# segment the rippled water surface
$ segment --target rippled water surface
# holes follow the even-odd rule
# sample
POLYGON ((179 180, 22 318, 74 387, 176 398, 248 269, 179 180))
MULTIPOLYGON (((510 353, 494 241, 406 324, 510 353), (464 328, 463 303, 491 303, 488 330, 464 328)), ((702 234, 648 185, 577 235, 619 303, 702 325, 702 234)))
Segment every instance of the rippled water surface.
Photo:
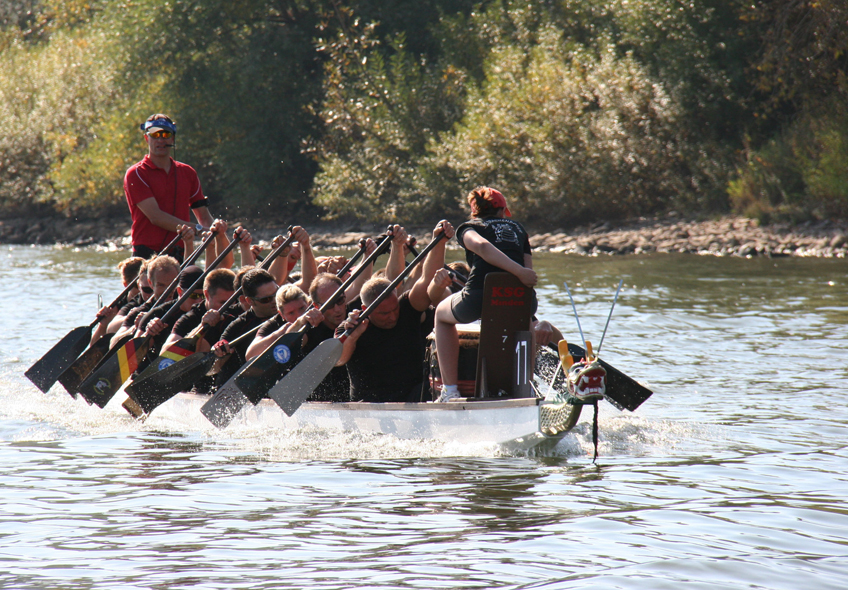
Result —
POLYGON ((0 588, 372 588, 649 589, 680 588, 845 589, 848 583, 848 264, 845 260, 723 259, 683 255, 601 258, 539 255, 541 315, 561 327, 571 341, 580 341, 563 282, 572 289, 587 338, 598 344, 618 279, 625 281, 603 349, 605 359, 653 389, 656 394, 634 413, 600 408, 600 460, 592 465, 590 411, 553 452, 543 456, 508 455, 497 448, 313 430, 292 433, 255 428, 189 430, 154 414, 142 425, 110 407, 103 411, 72 399, 58 386, 43 395, 22 376, 24 371, 72 328, 92 322, 99 292, 108 301, 119 292, 114 265, 121 253, 5 246, 0 255, 0 588))

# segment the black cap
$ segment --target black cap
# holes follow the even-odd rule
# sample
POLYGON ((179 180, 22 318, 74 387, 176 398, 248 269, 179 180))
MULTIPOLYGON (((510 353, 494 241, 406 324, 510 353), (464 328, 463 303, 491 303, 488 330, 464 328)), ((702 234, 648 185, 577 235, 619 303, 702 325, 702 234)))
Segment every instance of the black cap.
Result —
POLYGON ((197 266, 193 265, 187 267, 180 272, 178 286, 184 291, 192 286, 203 274, 203 270, 197 266))

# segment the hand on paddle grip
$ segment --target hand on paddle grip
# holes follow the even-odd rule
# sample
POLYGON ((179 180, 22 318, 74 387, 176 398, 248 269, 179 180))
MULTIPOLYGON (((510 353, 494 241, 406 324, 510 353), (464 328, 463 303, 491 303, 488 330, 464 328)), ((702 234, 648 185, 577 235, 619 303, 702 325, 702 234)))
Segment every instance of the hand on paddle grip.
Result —
POLYGON ((295 226, 291 228, 291 235, 293 235, 296 242, 297 242, 303 247, 309 246, 310 242, 310 237, 306 230, 300 226, 295 226))
POLYGON ((232 354, 232 349, 229 344, 228 340, 220 339, 212 348, 212 352, 214 352, 215 356, 219 358, 232 354))
POLYGON ((437 237, 440 233, 444 233, 446 239, 450 239, 454 237, 455 233, 455 230, 450 222, 446 220, 440 220, 434 229, 433 234, 433 238, 437 237))
POLYGON ((168 327, 168 324, 166 324, 159 318, 153 318, 147 325, 145 331, 141 336, 146 336, 155 337, 168 327))
POLYGON ((250 247, 252 243, 252 237, 250 233, 240 225, 234 231, 233 236, 233 240, 240 239, 240 247, 250 247))
POLYGON ((535 340, 537 346, 543 346, 553 341, 554 335, 554 330, 552 325, 546 319, 541 321, 537 322, 533 328, 535 340))
POLYGON ((390 226, 388 230, 392 237, 393 242, 392 247, 398 246, 399 247, 405 247, 409 236, 405 229, 401 226, 396 224, 397 225, 390 226))
POLYGON ((210 227, 210 231, 214 233, 218 233, 220 235, 224 235, 228 229, 228 225, 226 221, 221 219, 215 219, 210 227))
POLYGON ((359 319, 362 310, 356 309, 351 312, 346 320, 340 324, 336 331, 336 335, 337 337, 351 329, 351 331, 348 337, 349 340, 355 341, 368 326, 369 322, 367 318, 361 321, 359 319))
POLYGON ((118 308, 109 306, 104 306, 97 312, 96 316, 102 324, 104 322, 107 324, 116 316, 119 310, 118 308))
POLYGON ((208 310, 203 316, 201 322, 208 325, 208 326, 213 327, 217 325, 221 319, 221 314, 219 310, 208 310))
POLYGON ((438 270, 437 270, 432 280, 432 282, 436 287, 444 289, 449 287, 453 283, 453 279, 450 272, 447 269, 443 268, 438 270))
POLYGON ((188 242, 194 241, 196 228, 193 226, 185 224, 182 224, 177 227, 177 232, 182 240, 188 242))

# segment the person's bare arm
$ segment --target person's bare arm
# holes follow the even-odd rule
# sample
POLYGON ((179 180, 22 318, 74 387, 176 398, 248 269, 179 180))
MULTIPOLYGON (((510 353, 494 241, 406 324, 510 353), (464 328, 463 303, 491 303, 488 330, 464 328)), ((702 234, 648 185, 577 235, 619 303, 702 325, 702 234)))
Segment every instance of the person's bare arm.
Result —
POLYGON ((408 235, 405 229, 399 225, 392 226, 392 238, 389 257, 386 268, 386 272, 385 279, 392 281, 403 272, 406 266, 406 253, 405 246, 407 242, 408 235))
MULTIPOLYGON (((535 286, 537 279, 536 273, 532 268, 524 267, 510 259, 508 256, 499 250, 492 244, 473 230, 469 229, 463 235, 463 242, 466 248, 481 257, 488 263, 514 275, 520 279, 526 286, 531 287, 535 286)), ((529 255, 525 254, 525 263, 529 255)))
POLYGON ((422 275, 409 291, 409 300, 414 309, 424 312, 431 304, 431 300, 428 294, 430 283, 438 270, 443 269, 445 260, 445 249, 447 240, 453 237, 454 229, 448 221, 442 220, 437 225, 433 233, 433 240, 443 233, 445 234, 445 239, 441 239, 430 251, 422 263, 423 267, 422 275))

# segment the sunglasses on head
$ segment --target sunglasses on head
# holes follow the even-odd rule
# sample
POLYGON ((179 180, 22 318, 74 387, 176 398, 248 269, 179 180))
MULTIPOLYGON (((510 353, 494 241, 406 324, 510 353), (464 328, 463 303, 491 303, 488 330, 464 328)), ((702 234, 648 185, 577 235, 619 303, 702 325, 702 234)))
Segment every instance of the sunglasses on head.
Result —
POLYGON ((171 138, 173 135, 173 133, 168 131, 155 131, 157 132, 149 133, 148 135, 149 137, 156 138, 171 138))
POLYGON ((260 297, 251 297, 252 300, 256 302, 261 304, 265 304, 269 303, 275 299, 275 295, 268 295, 270 296, 260 297))

